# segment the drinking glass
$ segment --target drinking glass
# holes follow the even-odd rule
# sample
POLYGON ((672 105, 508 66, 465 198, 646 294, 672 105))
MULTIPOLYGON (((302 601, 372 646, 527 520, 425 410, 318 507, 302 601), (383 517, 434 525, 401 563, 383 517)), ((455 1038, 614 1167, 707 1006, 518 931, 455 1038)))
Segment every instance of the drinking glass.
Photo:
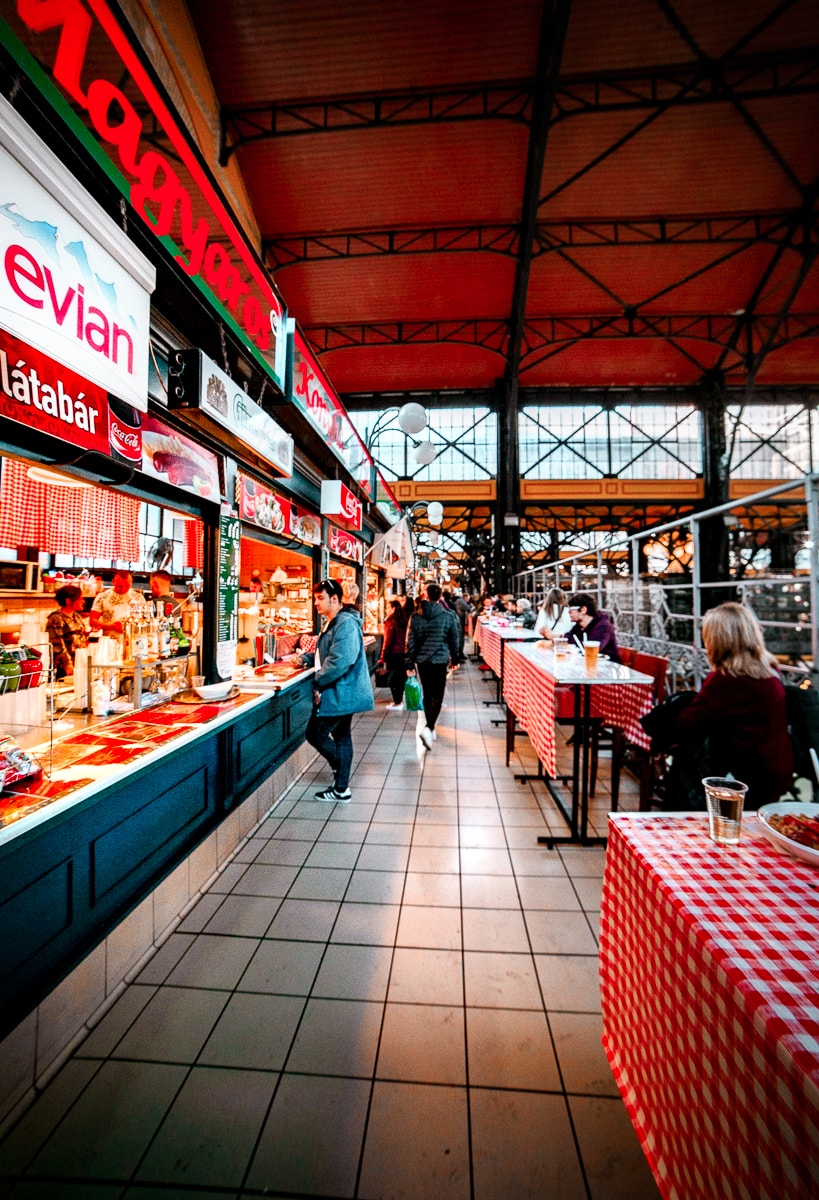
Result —
POLYGON ((709 822, 709 835, 714 842, 720 845, 731 846, 739 844, 744 798, 748 785, 737 780, 720 777, 707 777, 702 780, 705 791, 709 822))
POLYGON ((585 668, 587 673, 594 673, 597 669, 600 645, 600 641, 590 640, 586 640, 584 644, 585 668))

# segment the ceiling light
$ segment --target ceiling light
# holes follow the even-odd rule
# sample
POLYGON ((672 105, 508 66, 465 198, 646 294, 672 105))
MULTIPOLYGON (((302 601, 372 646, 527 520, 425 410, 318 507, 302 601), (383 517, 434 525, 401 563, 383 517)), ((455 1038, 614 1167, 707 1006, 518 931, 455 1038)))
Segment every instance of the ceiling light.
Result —
POLYGON ((90 482, 65 475, 55 470, 43 467, 32 466, 27 469, 26 474, 29 479, 48 485, 79 489, 93 486, 90 482))

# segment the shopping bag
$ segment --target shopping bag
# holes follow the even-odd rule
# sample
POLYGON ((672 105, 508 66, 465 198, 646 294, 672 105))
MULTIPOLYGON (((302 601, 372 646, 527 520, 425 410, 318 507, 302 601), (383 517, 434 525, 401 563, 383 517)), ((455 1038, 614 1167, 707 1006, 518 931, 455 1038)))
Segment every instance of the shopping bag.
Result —
POLYGON ((379 661, 376 665, 374 675, 374 682, 376 687, 386 687, 389 683, 390 670, 383 661, 379 661))
POLYGON ((404 698, 406 711, 420 711, 423 705, 421 689, 417 676, 411 675, 406 680, 404 692, 404 698))

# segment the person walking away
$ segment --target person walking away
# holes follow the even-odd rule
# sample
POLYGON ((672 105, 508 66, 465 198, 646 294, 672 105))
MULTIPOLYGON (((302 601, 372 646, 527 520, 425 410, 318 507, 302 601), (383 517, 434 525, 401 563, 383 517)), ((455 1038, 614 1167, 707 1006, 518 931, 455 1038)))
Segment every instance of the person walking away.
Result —
POLYGON ((458 659, 459 638, 454 615, 440 605, 441 587, 434 583, 428 583, 425 590, 425 597, 410 621, 407 637, 407 675, 418 673, 423 693, 423 711, 419 715, 418 735, 426 750, 431 750, 435 735, 435 727, 443 702, 449 665, 458 659))
POLYGON ((333 784, 315 794, 318 800, 333 803, 348 803, 352 797, 349 783, 353 757, 352 718, 355 713, 370 711, 374 707, 373 694, 363 641, 362 623, 358 614, 342 605, 343 593, 341 584, 337 580, 325 579, 313 588, 314 605, 325 623, 318 639, 315 655, 301 654, 301 664, 317 668, 313 682, 313 707, 305 735, 306 739, 328 762, 333 772, 333 784))
POLYGON ((389 673, 388 680, 393 702, 386 707, 392 711, 403 710, 404 688, 406 677, 406 654, 405 650, 407 629, 404 605, 396 598, 390 602, 390 612, 385 620, 381 659, 389 673))
POLYGON ((569 615, 574 623, 568 633, 569 639, 581 643, 585 640, 598 641, 600 656, 607 656, 612 662, 620 664, 620 657, 615 632, 608 614, 598 608, 595 600, 591 595, 584 593, 576 593, 569 598, 568 605, 569 615))
POLYGON ((568 611, 564 594, 560 588, 554 587, 548 592, 538 612, 534 628, 537 633, 547 640, 552 641, 555 637, 567 635, 573 623, 568 611))

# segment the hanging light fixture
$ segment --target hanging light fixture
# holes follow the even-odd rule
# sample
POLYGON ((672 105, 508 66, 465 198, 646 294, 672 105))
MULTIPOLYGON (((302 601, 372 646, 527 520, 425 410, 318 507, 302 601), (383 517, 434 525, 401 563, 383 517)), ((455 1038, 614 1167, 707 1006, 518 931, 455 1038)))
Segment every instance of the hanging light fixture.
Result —
POLYGON ((421 432, 427 425, 427 415, 423 406, 415 402, 410 402, 403 405, 398 412, 398 422, 402 431, 409 436, 414 436, 421 432))
POLYGON ((443 518, 443 507, 441 503, 437 501, 432 501, 427 506, 427 518, 431 526, 439 526, 443 518))
POLYGON ((53 469, 35 466, 29 466, 25 472, 28 478, 40 483, 67 488, 79 489, 93 487, 90 482, 65 475, 53 469))
POLYGON ((427 465, 432 462, 437 455, 437 449, 431 441, 426 440, 418 443, 413 452, 413 459, 420 465, 427 465))

